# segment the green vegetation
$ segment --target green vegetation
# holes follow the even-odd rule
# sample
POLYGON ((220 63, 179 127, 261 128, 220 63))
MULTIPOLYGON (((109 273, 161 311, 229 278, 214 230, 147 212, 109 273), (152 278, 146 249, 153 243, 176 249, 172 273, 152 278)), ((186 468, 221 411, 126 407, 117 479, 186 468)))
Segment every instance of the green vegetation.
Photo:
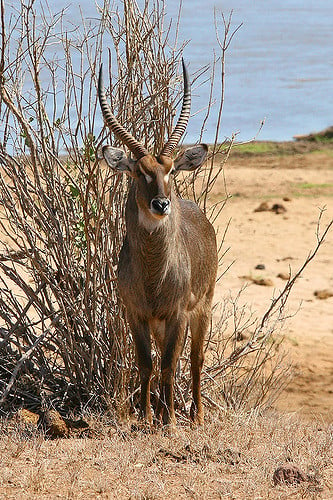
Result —
POLYGON ((333 126, 331 126, 319 132, 316 132, 312 133, 307 136, 302 137, 302 140, 320 143, 325 143, 325 144, 329 143, 332 144, 333 142, 333 126))
POLYGON ((325 194, 325 196, 333 196, 333 183, 318 183, 303 182, 299 183, 293 183, 291 186, 293 192, 292 196, 297 197, 317 196, 325 194))
POLYGON ((233 153, 248 154, 275 154, 277 151, 276 143, 270 142, 262 142, 251 142, 243 144, 235 145, 233 146, 232 151, 233 153))
POLYGON ((295 186, 299 189, 320 189, 333 188, 333 183, 321 183, 323 184, 317 183, 309 183, 305 182, 303 183, 298 184, 295 186))
POLYGON ((331 139, 318 135, 318 140, 311 139, 307 140, 287 141, 282 142, 264 141, 253 141, 242 144, 235 144, 232 146, 231 155, 235 157, 263 155, 278 156, 282 156, 299 154, 318 153, 323 153, 331 156, 333 153, 333 139, 331 139))
POLYGON ((332 135, 328 135, 314 134, 309 140, 314 141, 312 142, 327 143, 332 143, 333 141, 333 137, 332 135))

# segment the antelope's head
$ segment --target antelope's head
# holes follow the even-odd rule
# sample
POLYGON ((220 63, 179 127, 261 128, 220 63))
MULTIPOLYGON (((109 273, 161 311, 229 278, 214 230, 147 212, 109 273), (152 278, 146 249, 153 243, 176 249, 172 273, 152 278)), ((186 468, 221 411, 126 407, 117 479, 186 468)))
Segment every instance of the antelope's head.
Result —
POLYGON ((118 139, 126 145, 133 155, 134 159, 128 158, 123 150, 109 146, 104 146, 102 151, 104 159, 110 167, 116 171, 128 173, 136 182, 136 200, 139 210, 139 217, 156 222, 167 217, 171 212, 171 173, 182 170, 192 171, 198 168, 204 161, 207 155, 208 147, 204 144, 200 144, 185 150, 176 160, 171 159, 173 152, 180 140, 186 129, 190 114, 191 95, 188 74, 183 60, 184 95, 181 112, 176 125, 169 139, 158 156, 151 155, 144 146, 135 139, 118 121, 113 114, 106 98, 103 82, 102 65, 100 69, 98 87, 99 100, 105 123, 118 139))

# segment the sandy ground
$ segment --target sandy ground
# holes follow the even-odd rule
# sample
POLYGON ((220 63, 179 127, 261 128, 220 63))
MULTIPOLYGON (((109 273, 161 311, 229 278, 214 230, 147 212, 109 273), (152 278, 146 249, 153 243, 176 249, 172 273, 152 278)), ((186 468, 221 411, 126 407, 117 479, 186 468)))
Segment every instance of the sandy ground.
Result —
MULTIPOLYGON (((236 296, 243 285, 248 284, 241 296, 241 301, 259 317, 266 311, 270 304, 272 296, 282 289, 286 282, 276 275, 280 273, 296 272, 316 245, 316 234, 320 208, 326 207, 321 220, 321 233, 333 215, 333 149, 326 152, 303 151, 290 154, 272 154, 240 155, 233 152, 225 167, 226 189, 231 196, 215 224, 220 240, 228 223, 223 249, 228 250, 222 261, 222 271, 231 266, 216 286, 216 303, 231 295, 236 296), (269 211, 255 212, 256 208, 265 200, 270 208, 275 203, 283 204, 287 212, 278 214, 269 211), (270 278, 273 286, 258 286, 248 278, 270 278), (264 265, 266 269, 256 270, 258 264, 264 265)), ((295 368, 295 377, 276 404, 279 409, 294 411, 307 418, 322 416, 327 421, 333 421, 333 296, 321 301, 314 295, 315 291, 329 289, 333 294, 333 227, 314 260, 310 263, 294 287, 288 301, 288 311, 291 316, 283 327, 284 345, 295 368)), ((221 174, 210 197, 213 202, 225 197, 224 179, 221 174)))
MULTIPOLYGON (((251 283, 242 294, 242 301, 250 306, 259 316, 269 307, 272 296, 285 285, 285 281, 276 276, 280 273, 296 272, 316 245, 316 232, 320 208, 327 207, 322 217, 320 231, 321 233, 333 215, 333 156, 328 154, 312 153, 307 155, 231 157, 225 168, 228 192, 232 196, 217 221, 221 234, 230 219, 230 226, 226 234, 224 248, 231 247, 224 258, 224 266, 234 263, 217 285, 216 299, 221 300, 231 291, 235 296, 245 282, 251 283), (283 204, 287 212, 278 215, 270 211, 253 212, 264 200, 270 207, 275 203, 283 204), (243 277, 270 278, 274 286, 260 286, 243 277), (255 269, 258 264, 264 264, 265 270, 255 269)), ((333 297, 321 300, 314 295, 315 291, 329 289, 333 294, 333 228, 314 259, 308 266, 294 287, 288 301, 288 310, 292 316, 286 322, 283 329, 285 340, 284 345, 295 368, 295 377, 275 405, 281 409, 298 413, 309 418, 321 416, 326 420, 333 421, 333 297)), ((225 193, 222 177, 213 193, 217 198, 225 193)))

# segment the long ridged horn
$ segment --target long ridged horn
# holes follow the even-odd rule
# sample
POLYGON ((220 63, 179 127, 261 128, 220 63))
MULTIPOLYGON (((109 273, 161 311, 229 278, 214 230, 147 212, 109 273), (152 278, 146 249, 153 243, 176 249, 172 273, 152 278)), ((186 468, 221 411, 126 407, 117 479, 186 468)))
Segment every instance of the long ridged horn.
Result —
POLYGON ((171 157, 173 151, 179 142, 186 129, 190 115, 191 99, 191 92, 188 73, 183 59, 182 58, 183 73, 184 91, 182 107, 180 115, 177 123, 168 141, 164 146, 160 154, 161 155, 167 156, 171 157))
POLYGON ((121 125, 113 114, 109 105, 106 98, 103 80, 103 64, 101 64, 99 73, 98 86, 98 95, 101 108, 103 116, 105 123, 118 139, 120 139, 129 149, 133 154, 137 160, 138 160, 144 156, 149 154, 145 147, 141 144, 121 125))

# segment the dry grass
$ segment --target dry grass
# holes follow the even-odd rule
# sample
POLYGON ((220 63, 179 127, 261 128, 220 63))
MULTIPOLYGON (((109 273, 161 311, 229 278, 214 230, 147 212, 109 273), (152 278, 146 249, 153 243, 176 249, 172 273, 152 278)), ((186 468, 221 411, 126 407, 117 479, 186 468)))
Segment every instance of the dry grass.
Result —
POLYGON ((208 414, 204 428, 192 429, 188 426, 180 427, 171 435, 161 431, 151 435, 131 430, 130 425, 114 426, 105 421, 92 420, 90 432, 95 438, 88 438, 47 441, 37 432, 29 438, 16 427, 4 423, 0 447, 0 458, 2 465, 2 477, 0 483, 0 496, 8 498, 134 498, 140 499, 179 498, 232 498, 239 499, 280 498, 330 498, 330 492, 333 487, 333 428, 324 424, 300 422, 299 417, 271 413, 260 416, 255 413, 246 414, 230 412, 224 414, 208 414), (299 467, 306 477, 306 481, 296 486, 274 486, 272 479, 274 471, 284 463, 292 463, 299 467))

